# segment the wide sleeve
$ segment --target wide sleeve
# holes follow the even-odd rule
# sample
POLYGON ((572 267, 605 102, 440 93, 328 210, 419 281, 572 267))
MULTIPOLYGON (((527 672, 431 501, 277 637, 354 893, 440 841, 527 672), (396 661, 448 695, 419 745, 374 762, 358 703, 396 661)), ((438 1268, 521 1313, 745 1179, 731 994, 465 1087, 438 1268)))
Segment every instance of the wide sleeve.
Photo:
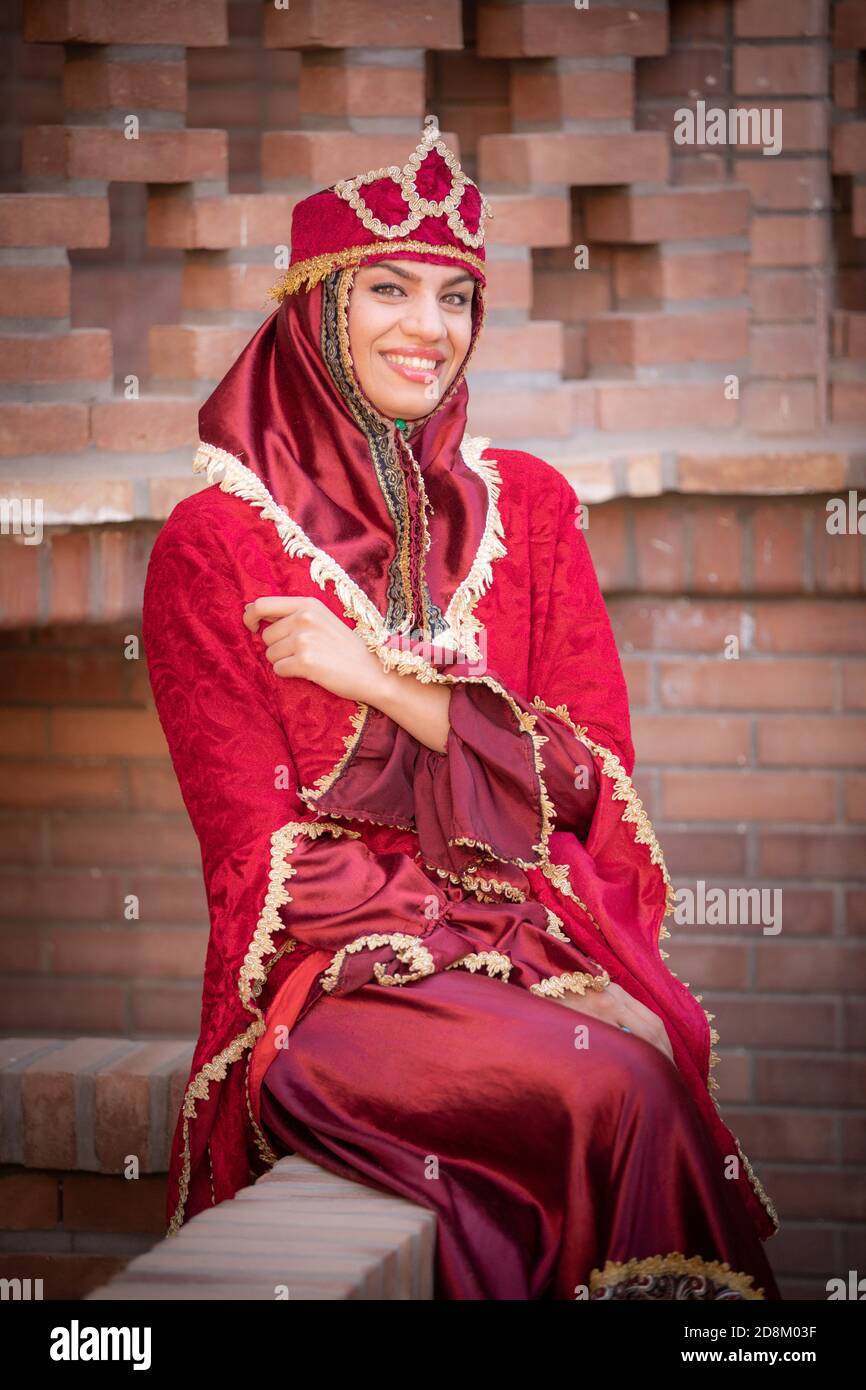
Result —
MULTIPOLYGON (((298 779, 291 750, 274 704, 272 668, 241 617, 247 594, 222 531, 200 520, 189 502, 177 507, 155 542, 145 585, 142 631, 154 701, 186 808, 199 841, 210 923, 203 983, 200 1034, 172 1152, 168 1209, 175 1226, 181 1221, 186 1191, 196 1207, 210 1204, 209 1168, 219 1197, 247 1181, 241 1133, 233 1127, 237 1143, 205 1150, 223 1080, 234 1086, 238 1063, 263 1031, 264 986, 277 953, 321 951, 323 971, 348 946, 370 936, 386 959, 409 957, 417 936, 431 930, 446 896, 407 853, 373 853, 357 831, 315 818, 297 797, 298 779)), ((240 1091, 231 1115, 244 1113, 240 1091)))
MULTIPOLYGON (((585 842, 592 824, 600 788, 599 764, 592 749, 577 732, 576 719, 605 734, 628 759, 632 758, 626 688, 611 626, 583 532, 576 523, 578 499, 567 481, 557 479, 551 494, 552 563, 544 618, 532 630, 527 690, 518 693, 489 666, 483 675, 469 675, 469 666, 445 666, 432 677, 450 683, 449 729, 445 753, 426 748, 379 711, 368 712, 356 756, 319 805, 324 813, 386 816, 390 806, 413 818, 425 864, 459 872, 481 857, 526 869, 542 862, 551 832, 569 832, 585 842)), ((431 669, 404 652, 393 662, 386 648, 378 650, 386 663, 430 680, 431 669)))

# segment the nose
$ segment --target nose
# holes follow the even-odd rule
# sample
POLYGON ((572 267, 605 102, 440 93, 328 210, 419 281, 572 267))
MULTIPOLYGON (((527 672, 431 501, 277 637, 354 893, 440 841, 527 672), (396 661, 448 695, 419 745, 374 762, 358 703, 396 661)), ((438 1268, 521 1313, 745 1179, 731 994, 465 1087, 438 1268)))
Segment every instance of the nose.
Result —
POLYGON ((429 343, 436 343, 448 336, 446 326, 436 293, 426 290, 414 296, 403 318, 403 329, 407 334, 429 343))

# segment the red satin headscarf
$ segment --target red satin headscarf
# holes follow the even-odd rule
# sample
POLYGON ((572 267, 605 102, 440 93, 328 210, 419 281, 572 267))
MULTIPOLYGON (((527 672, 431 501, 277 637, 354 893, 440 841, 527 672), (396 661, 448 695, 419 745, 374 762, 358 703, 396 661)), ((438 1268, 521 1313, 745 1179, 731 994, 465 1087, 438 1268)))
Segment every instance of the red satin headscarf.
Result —
POLYGON ((488 493, 483 480, 461 454, 469 397, 464 375, 485 318, 483 244, 469 250, 466 239, 480 238, 485 201, 433 131, 428 131, 409 163, 363 185, 363 207, 356 205, 357 190, 335 185, 298 203, 292 216, 292 267, 276 293, 285 296, 202 407, 199 422, 205 463, 226 453, 249 469, 316 547, 327 553, 365 593, 393 631, 403 626, 417 638, 450 641, 444 613, 479 549, 487 517, 488 493), (347 310, 356 268, 387 257, 463 266, 475 276, 470 347, 443 397, 412 427, 408 441, 391 417, 381 413, 359 385, 351 356, 347 310), (408 236, 382 238, 379 226, 400 227, 414 220, 408 236), (421 215, 431 205, 443 209, 436 215, 421 215))

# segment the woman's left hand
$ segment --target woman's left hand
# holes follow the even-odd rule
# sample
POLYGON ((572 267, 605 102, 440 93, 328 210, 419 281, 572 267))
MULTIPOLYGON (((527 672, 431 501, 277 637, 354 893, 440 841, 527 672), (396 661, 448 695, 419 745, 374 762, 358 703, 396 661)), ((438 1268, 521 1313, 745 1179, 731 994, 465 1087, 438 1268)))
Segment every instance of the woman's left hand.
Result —
POLYGON ((261 633, 275 674, 283 678, 301 677, 314 682, 338 696, 366 703, 375 703, 385 672, 379 660, 356 632, 341 621, 322 601, 313 596, 264 596, 245 606, 244 623, 253 632, 258 631, 260 622, 267 620, 268 624, 261 633))

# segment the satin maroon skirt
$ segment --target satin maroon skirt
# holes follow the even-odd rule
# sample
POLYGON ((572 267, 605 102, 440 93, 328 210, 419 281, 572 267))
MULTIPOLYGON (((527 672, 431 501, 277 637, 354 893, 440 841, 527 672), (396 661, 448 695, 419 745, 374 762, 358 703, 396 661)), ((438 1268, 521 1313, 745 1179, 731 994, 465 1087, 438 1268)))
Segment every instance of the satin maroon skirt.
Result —
POLYGON ((399 1194, 437 1213, 435 1299, 517 1300, 595 1298, 688 1299, 781 1298, 760 1240, 733 1184, 728 1181, 676 1066, 655 1046, 623 1030, 486 974, 450 969, 395 988, 372 982, 342 996, 314 991, 261 1083, 261 1118, 275 1153, 300 1153, 330 1172, 399 1194), (589 1028, 589 1046, 575 1044, 578 1024, 589 1028), (733 1276, 713 1268, 726 1263, 733 1276))

